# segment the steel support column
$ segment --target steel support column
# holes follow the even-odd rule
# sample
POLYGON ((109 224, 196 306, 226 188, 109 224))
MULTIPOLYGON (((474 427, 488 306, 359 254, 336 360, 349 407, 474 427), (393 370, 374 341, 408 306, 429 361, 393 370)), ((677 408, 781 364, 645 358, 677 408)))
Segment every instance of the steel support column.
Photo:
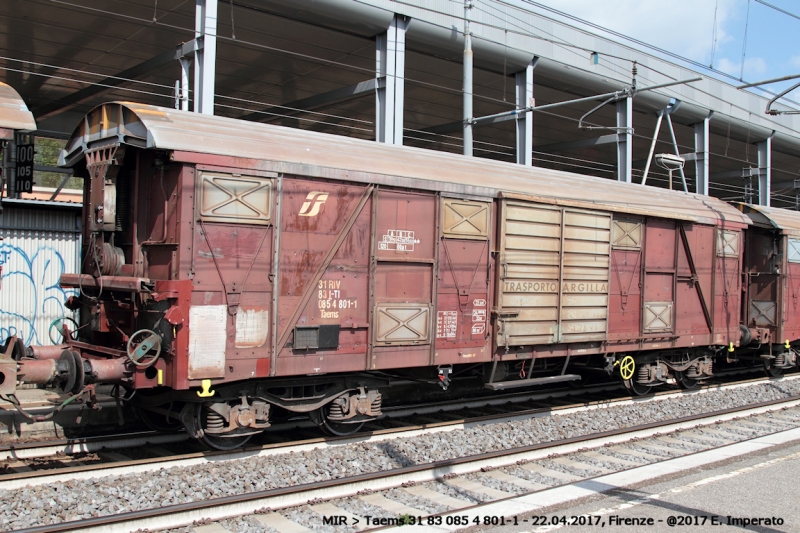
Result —
POLYGON ((775 131, 764 141, 757 143, 758 153, 758 165, 759 193, 758 204, 764 206, 770 206, 771 186, 771 142, 775 131))
POLYGON ((632 120, 633 116, 632 105, 632 98, 628 97, 617 102, 617 126, 618 130, 617 151, 617 179, 620 181, 630 183, 632 182, 632 139, 633 133, 632 120))
POLYGON ((470 0, 465 0, 464 37, 463 68, 463 83, 462 87, 463 103, 463 154, 467 156, 473 156, 473 133, 472 129, 473 109, 473 54, 471 41, 470 16, 472 5, 470 0))
POLYGON ((709 144, 710 133, 709 131, 710 119, 714 111, 710 111, 707 117, 701 122, 694 124, 695 156, 695 168, 696 194, 709 195, 709 190, 710 173, 709 144))
POLYGON ((375 87, 376 97, 376 141, 385 143, 403 145, 404 81, 405 47, 405 35, 408 24, 408 18, 401 15, 395 15, 386 33, 379 35, 376 39, 376 75, 378 82, 375 87))
POLYGON ((202 46, 195 51, 194 66, 194 105, 193 110, 200 113, 214 115, 215 69, 217 29, 217 14, 218 0, 196 0, 195 23, 195 39, 202 42, 202 46))
MULTIPOLYGON (((532 167, 533 129, 533 112, 526 112, 518 116, 516 123, 516 163, 532 167)), ((517 109, 524 109, 533 105, 533 71, 539 58, 534 58, 524 71, 516 73, 516 105, 517 109)))
POLYGON ((180 110, 189 111, 189 89, 190 69, 191 61, 187 58, 184 57, 180 59, 181 70, 180 93, 180 110))

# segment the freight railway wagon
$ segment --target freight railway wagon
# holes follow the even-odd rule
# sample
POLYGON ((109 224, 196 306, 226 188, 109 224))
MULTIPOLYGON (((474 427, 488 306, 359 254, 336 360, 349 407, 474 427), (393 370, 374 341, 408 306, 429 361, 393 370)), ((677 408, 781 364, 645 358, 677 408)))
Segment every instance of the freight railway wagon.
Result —
MULTIPOLYGON (((580 366, 617 371, 630 389, 641 394, 672 376, 686 388, 711 375, 714 357, 764 359, 772 370, 793 364, 791 341, 798 338, 797 299, 781 297, 797 280, 782 274, 800 252, 800 242, 781 229, 777 210, 758 209, 758 231, 744 236, 752 217, 717 199, 565 173, 129 103, 111 103, 90 111, 67 143, 63 163, 85 178, 82 272, 62 277, 61 285, 80 290, 67 306, 80 310, 80 322, 53 324, 65 338, 62 346, 7 349, 0 392, 13 393, 15 383, 49 383, 79 394, 95 383, 117 383, 134 392, 144 417, 156 427, 181 426, 213 447, 232 448, 269 426, 271 417, 302 412, 332 433, 346 433, 381 415, 381 393, 399 381, 417 381, 447 388, 454 374, 480 376, 491 390, 580 379, 580 366)), ((798 228, 800 217, 785 216, 798 228)))

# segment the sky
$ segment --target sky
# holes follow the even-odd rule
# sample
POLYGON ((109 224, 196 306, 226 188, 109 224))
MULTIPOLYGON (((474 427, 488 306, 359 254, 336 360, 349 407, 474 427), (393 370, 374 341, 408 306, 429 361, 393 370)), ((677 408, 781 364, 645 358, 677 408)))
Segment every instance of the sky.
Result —
MULTIPOLYGON (((780 12, 756 0, 535 0, 540 3, 699 62, 748 82, 757 81, 800 73, 800 19, 780 12)), ((763 0, 768 3, 800 17, 800 0, 763 0)), ((779 92, 799 82, 800 78, 794 81, 771 84, 765 87, 775 92, 779 92)), ((800 88, 788 96, 796 101, 800 101, 800 88)), ((525 5, 523 0, 517 0, 518 5, 525 5)), ((581 26, 572 20, 570 25, 581 26)))

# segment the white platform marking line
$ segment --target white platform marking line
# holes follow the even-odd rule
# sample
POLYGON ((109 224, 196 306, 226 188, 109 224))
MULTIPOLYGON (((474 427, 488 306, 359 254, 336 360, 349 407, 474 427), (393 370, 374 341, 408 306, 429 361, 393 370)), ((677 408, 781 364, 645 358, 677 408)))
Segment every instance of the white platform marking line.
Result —
MULTIPOLYGON (((774 459, 746 467, 741 468, 727 473, 709 477, 678 487, 625 502, 616 506, 608 508, 603 508, 587 514, 591 516, 603 516, 621 511, 654 500, 660 499, 665 495, 671 493, 679 493, 691 490, 695 488, 719 481, 725 480, 788 460, 793 459, 800 458, 800 452, 791 455, 774 459)), ((531 530, 531 533, 544 533, 563 528, 563 524, 543 526, 531 530)))

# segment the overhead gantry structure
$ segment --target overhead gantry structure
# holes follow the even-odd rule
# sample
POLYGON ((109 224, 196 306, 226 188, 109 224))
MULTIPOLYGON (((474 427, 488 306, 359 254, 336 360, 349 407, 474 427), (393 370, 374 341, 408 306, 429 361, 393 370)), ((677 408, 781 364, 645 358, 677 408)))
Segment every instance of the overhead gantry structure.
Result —
POLYGON ((89 85, 59 81, 54 77, 36 86, 21 77, 19 89, 31 106, 44 134, 66 135, 83 109, 111 99, 137 100, 195 111, 366 137, 389 144, 408 144, 601 175, 625 182, 640 183, 648 167, 648 186, 667 183, 650 164, 658 152, 675 153, 687 163, 681 174, 692 192, 771 203, 787 206, 795 200, 789 191, 800 168, 800 116, 763 114, 769 100, 703 73, 703 80, 675 85, 676 81, 696 79, 699 73, 647 52, 496 0, 394 2, 387 0, 322 0, 301 4, 288 0, 196 0, 193 6, 167 1, 156 5, 139 0, 112 9, 91 0, 65 6, 34 0, 16 12, 0 7, 10 26, 18 24, 36 38, 36 28, 48 19, 43 13, 63 10, 61 26, 83 36, 87 44, 61 43, 62 50, 78 49, 65 59, 10 44, 0 60, 10 79, 21 64, 12 64, 8 58, 30 61, 31 68, 46 76, 46 65, 100 73, 89 85), (102 29, 86 20, 92 14, 107 23, 102 29), (115 35, 123 45, 105 46, 115 35))

